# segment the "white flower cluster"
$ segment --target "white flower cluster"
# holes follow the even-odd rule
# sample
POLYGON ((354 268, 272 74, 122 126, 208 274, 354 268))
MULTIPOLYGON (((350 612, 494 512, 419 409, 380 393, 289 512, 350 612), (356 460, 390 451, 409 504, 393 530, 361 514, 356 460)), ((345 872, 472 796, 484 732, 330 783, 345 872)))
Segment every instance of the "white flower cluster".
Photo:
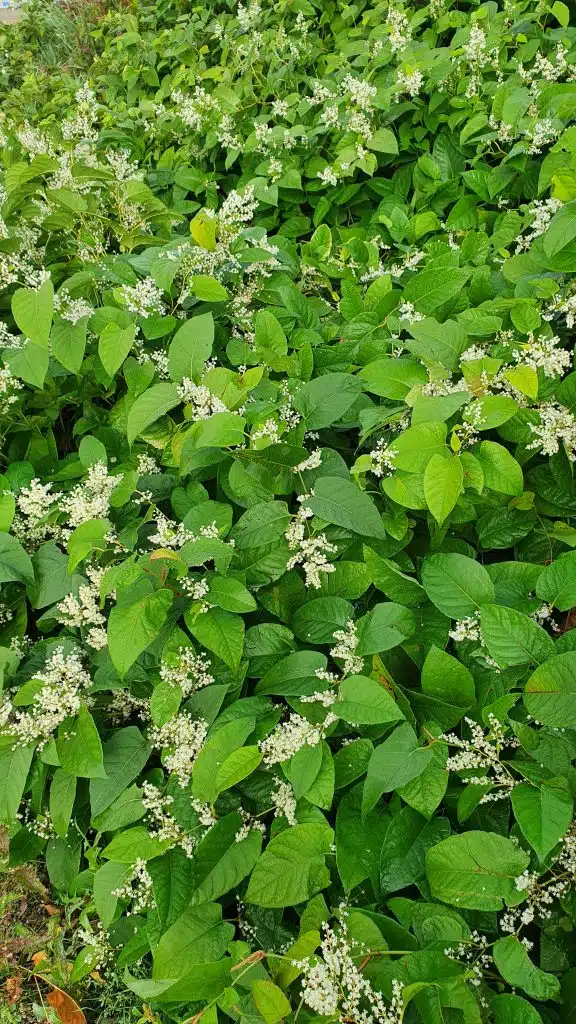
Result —
POLYGON ((136 469, 139 476, 153 474, 160 472, 159 467, 154 457, 144 453, 140 453, 137 457, 137 464, 136 469))
POLYGON ((209 593, 209 586, 207 580, 204 578, 197 580, 186 578, 180 581, 180 585, 183 592, 194 601, 199 603, 199 607, 195 610, 200 613, 206 613, 213 605, 204 599, 209 593))
POLYGON ((54 308, 59 312, 61 317, 74 325, 84 318, 92 316, 94 312, 94 308, 84 298, 72 299, 67 289, 61 288, 59 292, 54 295, 54 308))
POLYGON ((32 743, 37 744, 40 750, 51 739, 54 732, 67 717, 76 714, 80 709, 82 697, 91 685, 91 678, 83 668, 78 654, 65 655, 62 647, 55 650, 46 663, 44 669, 34 675, 34 680, 42 684, 35 694, 27 710, 13 707, 8 697, 4 694, 4 700, 0 707, 0 735, 10 736, 14 741, 14 748, 32 743))
POLYGON ((150 834, 162 841, 168 841, 172 846, 179 845, 187 857, 191 857, 198 842, 214 824, 214 819, 209 805, 200 803, 195 798, 191 798, 191 805, 198 815, 199 825, 205 830, 199 835, 195 835, 181 827, 168 808, 174 803, 174 798, 167 794, 163 794, 158 787, 148 782, 144 782, 142 788, 142 802, 147 812, 150 825, 150 834))
POLYGON ((356 961, 362 959, 363 950, 358 946, 359 955, 354 956, 354 947, 348 937, 345 913, 341 908, 342 922, 337 932, 327 923, 322 924, 323 936, 320 948, 320 956, 301 961, 295 961, 295 966, 302 971, 301 999, 315 1013, 321 1016, 336 1018, 341 1022, 353 1021, 357 1024, 401 1024, 403 1017, 402 985, 395 978, 392 982, 392 1001, 388 1004, 381 993, 373 989, 369 980, 365 977, 356 961))
POLYGON ((100 608, 100 586, 103 570, 87 567, 86 571, 90 582, 79 586, 78 595, 69 592, 57 605, 58 621, 70 628, 82 628, 90 625, 86 638, 86 644, 95 649, 102 649, 107 646, 107 635, 104 627, 106 619, 100 608))
POLYGON ((113 724, 118 724, 128 719, 133 715, 137 716, 141 721, 147 721, 150 717, 150 699, 137 697, 126 690, 119 689, 114 691, 107 706, 107 711, 113 724))
POLYGON ((321 742, 326 728, 336 720, 336 716, 330 713, 326 717, 325 721, 320 725, 314 725, 298 714, 292 713, 286 722, 280 723, 275 727, 271 734, 258 744, 265 764, 270 765, 281 763, 288 760, 300 749, 305 745, 314 746, 321 742))
POLYGON ((193 532, 186 529, 183 523, 177 523, 169 519, 161 512, 157 512, 156 517, 156 533, 150 535, 148 539, 150 543, 158 545, 161 549, 179 549, 186 543, 197 539, 193 532))
MULTIPOLYGON (((420 70, 416 69, 411 71, 405 71, 397 70, 397 74, 395 86, 398 91, 407 93, 412 98, 418 95, 422 86, 424 78, 420 70)), ((418 319, 423 318, 421 314, 417 314, 418 319)))
POLYGON ((226 235, 236 233, 240 225, 251 222, 258 206, 258 201, 255 197, 253 187, 248 185, 241 193, 234 189, 229 192, 218 212, 219 229, 226 235))
POLYGON ((4 602, 0 602, 0 625, 6 624, 13 619, 13 612, 11 608, 4 602))
POLYGON ((526 235, 520 234, 516 239, 517 245, 516 254, 529 248, 533 240, 546 232, 552 218, 555 214, 563 205, 562 201, 554 198, 549 198, 544 200, 534 200, 530 205, 528 209, 529 214, 533 214, 533 219, 530 225, 530 232, 526 235))
POLYGON ((571 355, 567 350, 560 347, 560 339, 557 335, 550 338, 540 336, 536 339, 530 334, 529 341, 519 349, 514 350, 513 357, 516 361, 537 370, 541 368, 547 377, 552 378, 563 375, 571 363, 571 355))
POLYGON ((568 458, 572 462, 576 461, 576 419, 568 409, 558 403, 550 402, 540 406, 538 410, 540 417, 540 424, 529 424, 530 429, 535 436, 534 441, 527 445, 528 449, 541 449, 542 455, 555 455, 560 449, 560 443, 564 445, 568 458))
POLYGON ((544 601, 541 606, 532 613, 531 617, 542 626, 547 626, 552 632, 556 633, 560 632, 560 628, 556 621, 553 619, 554 607, 544 601))
POLYGON ((322 451, 320 448, 316 448, 309 456, 308 458, 304 460, 293 468, 293 472, 302 472, 315 469, 320 467, 322 462, 322 451))
POLYGON ((33 478, 28 487, 22 487, 16 500, 17 510, 22 515, 17 514, 12 525, 12 532, 24 543, 34 546, 50 537, 58 537, 60 533, 58 525, 53 521, 48 521, 55 507, 62 497, 60 492, 51 494, 52 483, 42 484, 38 478, 33 478))
POLYGON ((208 387, 201 385, 197 385, 189 378, 185 377, 177 387, 177 393, 182 402, 192 407, 190 411, 190 421, 195 422, 208 419, 215 414, 228 411, 226 405, 216 396, 212 395, 208 387))
POLYGON ((214 682, 214 678, 209 671, 211 663, 208 657, 203 654, 198 654, 190 647, 179 647, 177 664, 173 665, 163 662, 160 668, 160 675, 162 680, 176 686, 180 687, 183 697, 187 697, 193 692, 214 682))
POLYGON ((297 804, 292 787, 289 783, 277 778, 275 781, 275 787, 271 793, 271 798, 274 809, 274 816, 279 817, 284 816, 290 826, 294 826, 298 824, 296 814, 297 804))
POLYGON ((181 788, 187 787, 191 777, 194 763, 205 741, 208 729, 208 723, 202 719, 194 720, 185 713, 181 713, 160 727, 152 726, 149 732, 149 740, 154 747, 163 751, 163 761, 169 772, 173 772, 177 777, 181 788))
POLYGON ((399 306, 397 312, 400 319, 406 320, 409 324, 421 321, 425 318, 424 315, 416 311, 413 303, 409 302, 402 302, 399 306))
POLYGON ((109 475, 106 464, 101 460, 89 467, 86 479, 77 485, 67 494, 60 498, 60 508, 67 516, 68 525, 73 528, 89 520, 99 518, 106 518, 110 510, 110 499, 113 492, 123 479, 123 474, 109 475))
POLYGON ((161 290, 150 276, 138 281, 135 286, 123 285, 118 289, 119 295, 128 310, 136 315, 146 319, 152 315, 163 315, 165 311, 161 290))
POLYGON ((269 418, 252 430, 250 436, 250 441, 265 440, 270 444, 277 444, 280 440, 279 427, 273 418, 269 418))
POLYGON ((363 667, 364 659, 356 653, 359 642, 356 626, 353 620, 349 619, 346 623, 345 628, 334 632, 333 637, 338 643, 330 649, 331 658, 343 660, 342 671, 343 677, 352 674, 361 673, 363 667))
POLYGON ((389 446, 384 439, 380 439, 373 450, 369 454, 371 461, 370 471, 378 478, 390 475, 395 471, 395 461, 398 454, 398 450, 389 446))
POLYGON ((290 549, 295 552, 287 562, 287 570, 293 569, 296 565, 301 565, 305 574, 305 583, 307 587, 321 588, 320 572, 327 574, 333 572, 335 568, 333 564, 329 562, 326 556, 337 552, 337 547, 329 542, 323 532, 314 537, 306 538, 306 520, 313 516, 312 509, 302 505, 284 534, 290 549))
POLYGON ((389 41, 393 53, 402 52, 408 45, 412 37, 412 28, 408 19, 404 11, 390 4, 386 17, 387 28, 389 32, 389 41))
POLYGON ((130 872, 124 880, 122 885, 112 890, 111 895, 119 899, 130 901, 131 906, 128 915, 136 914, 152 908, 156 905, 153 890, 153 880, 147 868, 147 862, 139 857, 133 865, 130 872))
POLYGON ((457 643, 465 641, 474 641, 483 644, 483 639, 480 626, 479 616, 477 612, 475 615, 456 621, 454 628, 449 631, 449 637, 457 643))
POLYGON ((473 973, 473 977, 468 980, 475 986, 479 986, 483 979, 483 971, 492 967, 493 963, 493 958, 489 952, 490 940, 484 935, 472 929, 470 939, 460 943, 456 946, 444 949, 444 955, 451 959, 466 964, 473 973))
POLYGON ((92 971, 101 970, 112 963, 114 956, 114 952, 101 925, 99 925, 97 931, 93 932, 84 928, 79 928, 76 933, 77 938, 89 951, 87 959, 92 971))
POLYGON ((458 747, 458 753, 452 755, 447 759, 446 770, 462 773, 470 769, 482 769, 482 774, 465 777, 464 782, 475 785, 489 785, 494 788, 482 796, 480 804, 507 798, 518 782, 505 764, 499 760, 504 747, 515 748, 520 745, 518 740, 512 737, 506 736, 504 728, 500 722, 493 714, 488 714, 489 727, 486 731, 477 723, 465 716, 464 720, 471 732, 471 740, 461 739, 453 733, 445 734, 441 737, 448 745, 458 747))
POLYGON ((259 831, 262 835, 266 835, 266 827, 264 823, 259 821, 253 817, 246 811, 242 808, 240 808, 239 812, 242 818, 242 825, 235 834, 234 839, 235 843, 239 843, 246 839, 252 831, 259 831))

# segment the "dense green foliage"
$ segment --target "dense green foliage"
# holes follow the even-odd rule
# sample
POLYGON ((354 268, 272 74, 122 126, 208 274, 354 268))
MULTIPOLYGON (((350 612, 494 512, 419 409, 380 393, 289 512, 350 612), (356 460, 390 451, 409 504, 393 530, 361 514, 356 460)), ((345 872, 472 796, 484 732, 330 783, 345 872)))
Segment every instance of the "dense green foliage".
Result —
POLYGON ((39 860, 59 901, 80 911, 65 978, 46 962, 42 977, 77 994, 92 976, 123 981, 162 1021, 253 1024, 317 1018, 367 1024, 532 1024, 570 1020, 576 1001, 576 830, 573 823, 576 744, 576 380, 571 339, 576 318, 576 33, 564 2, 406 4, 325 0, 184 6, 141 3, 78 23, 43 6, 3 33, 0 244, 2 486, 0 490, 0 820, 9 843, 5 869, 39 860))

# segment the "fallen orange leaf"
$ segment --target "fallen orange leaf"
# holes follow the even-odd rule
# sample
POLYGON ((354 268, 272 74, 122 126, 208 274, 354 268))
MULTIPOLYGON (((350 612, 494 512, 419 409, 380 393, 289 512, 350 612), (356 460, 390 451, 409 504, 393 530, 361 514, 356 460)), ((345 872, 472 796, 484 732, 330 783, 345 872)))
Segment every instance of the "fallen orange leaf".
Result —
POLYGON ((35 966, 48 959, 48 955, 45 950, 41 950, 32 955, 31 959, 35 966))
POLYGON ((81 1009, 75 1000, 69 995, 60 989, 54 989, 47 996, 47 1003, 55 1009, 62 1024, 86 1024, 86 1019, 81 1009))

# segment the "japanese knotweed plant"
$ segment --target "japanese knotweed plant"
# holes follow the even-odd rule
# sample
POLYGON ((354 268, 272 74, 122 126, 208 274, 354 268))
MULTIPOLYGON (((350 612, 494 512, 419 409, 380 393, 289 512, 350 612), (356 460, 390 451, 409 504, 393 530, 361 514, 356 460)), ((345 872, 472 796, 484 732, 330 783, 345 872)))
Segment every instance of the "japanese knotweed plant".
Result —
MULTIPOLYGON (((573 821, 576 744, 576 371, 576 35, 565 3, 398 3, 289 2, 137 5, 94 23, 94 57, 86 74, 23 72, 23 55, 35 52, 33 14, 5 35, 0 161, 0 400, 3 461, 0 494, 0 817, 12 867, 38 859, 59 900, 80 910, 66 987, 75 993, 117 975, 164 1021, 379 1024, 552 1024, 568 1020, 576 1002, 576 831, 573 821)), ((41 977, 63 986, 47 961, 41 977)))

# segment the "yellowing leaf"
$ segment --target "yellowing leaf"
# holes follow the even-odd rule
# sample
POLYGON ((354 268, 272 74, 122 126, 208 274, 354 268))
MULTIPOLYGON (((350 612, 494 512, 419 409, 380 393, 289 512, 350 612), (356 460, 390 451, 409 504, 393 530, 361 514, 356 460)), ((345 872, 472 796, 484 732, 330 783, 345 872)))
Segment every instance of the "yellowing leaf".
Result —
POLYGON ((210 251, 214 251, 216 247, 216 219, 208 216, 204 211, 199 211, 190 223, 190 232, 195 242, 203 248, 210 251))

